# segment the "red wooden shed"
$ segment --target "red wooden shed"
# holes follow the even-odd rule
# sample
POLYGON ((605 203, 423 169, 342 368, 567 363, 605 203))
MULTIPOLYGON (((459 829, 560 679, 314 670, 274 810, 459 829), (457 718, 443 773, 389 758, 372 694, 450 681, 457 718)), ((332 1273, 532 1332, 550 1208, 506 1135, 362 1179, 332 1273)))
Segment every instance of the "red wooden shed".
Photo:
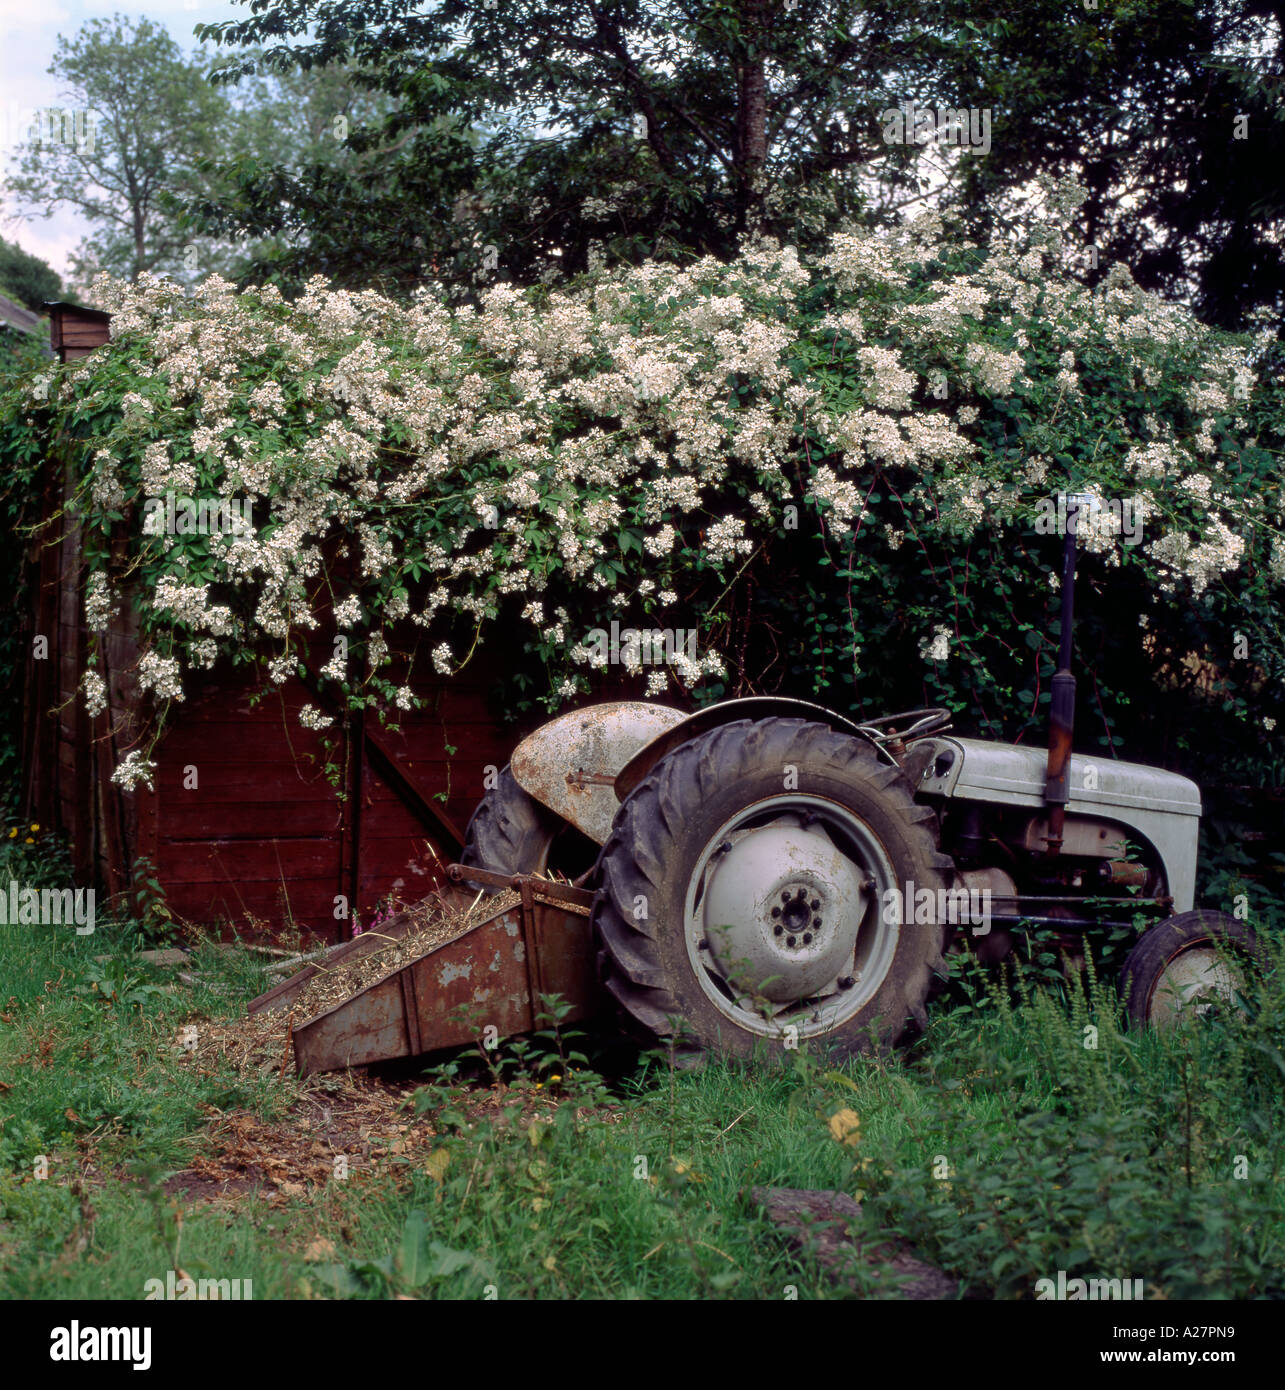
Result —
MULTIPOLYGON (((64 509, 76 483, 68 467, 50 463, 44 514, 53 519, 29 553, 34 572, 26 694, 24 806, 33 819, 69 835, 77 882, 115 895, 129 890, 140 865, 152 867, 174 915, 198 923, 236 922, 270 934, 292 924, 337 941, 350 933, 354 911, 368 924, 375 906, 389 894, 413 901, 428 891, 459 851, 465 822, 483 794, 486 767, 502 767, 524 730, 504 723, 491 701, 500 676, 500 641, 480 650, 460 674, 446 679, 416 672, 409 682, 426 707, 401 717, 397 730, 381 728, 374 714, 349 715, 335 708, 329 753, 322 735, 300 727, 296 713, 319 696, 294 679, 256 703, 251 697, 262 687, 223 662, 176 704, 156 753, 155 786, 126 792, 110 778, 115 765, 139 739, 139 709, 133 675, 139 654, 136 618, 125 608, 100 645, 100 670, 108 690, 108 709, 91 719, 77 690, 90 639, 84 620, 84 570, 79 534, 64 509)), ((55 304, 53 341, 66 358, 107 340, 106 314, 55 304)))
POLYGON ((88 645, 77 538, 73 532, 41 551, 33 636, 48 638, 47 652, 33 639, 28 671, 25 806, 32 819, 68 834, 78 885, 95 884, 110 895, 127 891, 140 864, 152 866, 175 916, 198 923, 236 922, 270 934, 292 924, 338 941, 350 931, 354 911, 368 924, 376 904, 390 894, 413 902, 436 884, 441 869, 458 855, 467 818, 483 793, 486 768, 503 766, 521 731, 503 724, 488 700, 499 673, 480 659, 455 678, 411 681, 427 708, 401 717, 398 729, 380 728, 374 714, 338 715, 327 737, 299 726, 298 710, 318 697, 294 679, 256 703, 252 698, 260 686, 220 663, 202 684, 189 680, 187 699, 171 707, 170 721, 155 752, 154 786, 125 791, 110 779, 117 762, 138 740, 139 718, 133 674, 139 652, 131 614, 116 620, 100 647, 100 668, 108 687, 109 707, 92 719, 76 690, 88 645))

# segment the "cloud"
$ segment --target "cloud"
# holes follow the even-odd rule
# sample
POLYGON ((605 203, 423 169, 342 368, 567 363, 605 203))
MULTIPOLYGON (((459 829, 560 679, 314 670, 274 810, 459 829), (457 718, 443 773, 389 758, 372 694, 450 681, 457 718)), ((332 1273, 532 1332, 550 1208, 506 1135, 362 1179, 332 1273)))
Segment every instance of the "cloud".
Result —
MULTIPOLYGON (((5 34, 6 42, 4 64, 4 85, 6 92, 13 75, 13 58, 9 43, 15 35, 37 33, 56 36, 60 29, 74 22, 73 10, 80 6, 34 5, 28 0, 0 0, 0 30, 5 34)), ((53 46, 52 39, 48 47, 51 54, 53 46)))

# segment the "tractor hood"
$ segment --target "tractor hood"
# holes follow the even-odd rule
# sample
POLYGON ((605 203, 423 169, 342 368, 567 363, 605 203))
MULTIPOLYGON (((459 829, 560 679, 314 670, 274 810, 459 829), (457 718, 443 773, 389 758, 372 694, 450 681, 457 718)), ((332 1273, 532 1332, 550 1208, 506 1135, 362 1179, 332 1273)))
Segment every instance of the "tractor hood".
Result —
MULTIPOLYGON (((1201 798, 1198 786, 1188 778, 1158 768, 1101 757, 1073 755, 1070 766, 1068 816, 1082 815, 1112 821, 1134 833, 1132 838, 1148 841, 1161 856, 1176 912, 1193 906, 1201 798)), ((970 739, 938 736, 915 744, 931 743, 933 748, 915 792, 917 796, 939 796, 1033 809, 1043 808, 1047 755, 1044 749, 970 739)))
MULTIPOLYGON (((1015 805, 1043 806, 1047 753, 1044 749, 961 738, 934 738, 937 749, 920 791, 943 793, 959 798, 1009 802, 1015 805), (957 751, 956 759, 938 775, 946 748, 957 751)), ((1073 755, 1071 762, 1068 810, 1091 810, 1099 814, 1108 806, 1199 817, 1202 811, 1199 787, 1184 776, 1149 766, 1111 759, 1073 755)))
POLYGON ((522 789, 599 844, 605 843, 620 804, 614 787, 616 776, 641 748, 686 718, 683 712, 663 705, 637 702, 616 702, 592 706, 557 717, 535 731, 518 745, 511 758, 511 772, 522 789))

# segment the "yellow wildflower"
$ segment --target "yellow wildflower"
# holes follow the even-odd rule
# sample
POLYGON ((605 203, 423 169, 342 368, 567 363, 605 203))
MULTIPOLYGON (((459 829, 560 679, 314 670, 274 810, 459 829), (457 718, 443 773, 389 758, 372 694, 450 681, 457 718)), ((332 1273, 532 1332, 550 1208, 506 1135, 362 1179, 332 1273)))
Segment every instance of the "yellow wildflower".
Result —
POLYGON ((833 1137, 839 1142, 854 1148, 860 1141, 860 1117, 849 1108, 843 1108, 829 1118, 828 1127, 833 1137))

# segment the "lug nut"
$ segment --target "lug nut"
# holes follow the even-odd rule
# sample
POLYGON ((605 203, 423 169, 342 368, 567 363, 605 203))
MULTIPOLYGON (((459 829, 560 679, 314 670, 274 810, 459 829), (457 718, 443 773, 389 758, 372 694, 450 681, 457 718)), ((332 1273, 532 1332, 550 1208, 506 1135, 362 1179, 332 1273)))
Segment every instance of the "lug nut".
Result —
POLYGON ((784 930, 782 926, 778 924, 774 928, 774 934, 778 937, 782 935, 784 930))
POLYGON ((813 921, 812 925, 814 929, 820 929, 822 925, 822 919, 819 917, 815 917, 813 921))
POLYGON ((805 945, 811 945, 813 938, 812 933, 808 932, 803 934, 803 941, 805 945))
POLYGON ((819 899, 815 898, 811 900, 810 907, 813 912, 818 911, 820 904, 819 899))
POLYGON ((780 917, 781 913, 781 909, 779 906, 772 909, 771 916, 775 919, 780 917))
POLYGON ((793 934, 787 937, 786 942, 787 946, 793 948, 796 944, 796 938, 793 934))
POLYGON ((854 985, 855 981, 851 976, 840 977, 837 983, 840 989, 849 989, 854 985))

